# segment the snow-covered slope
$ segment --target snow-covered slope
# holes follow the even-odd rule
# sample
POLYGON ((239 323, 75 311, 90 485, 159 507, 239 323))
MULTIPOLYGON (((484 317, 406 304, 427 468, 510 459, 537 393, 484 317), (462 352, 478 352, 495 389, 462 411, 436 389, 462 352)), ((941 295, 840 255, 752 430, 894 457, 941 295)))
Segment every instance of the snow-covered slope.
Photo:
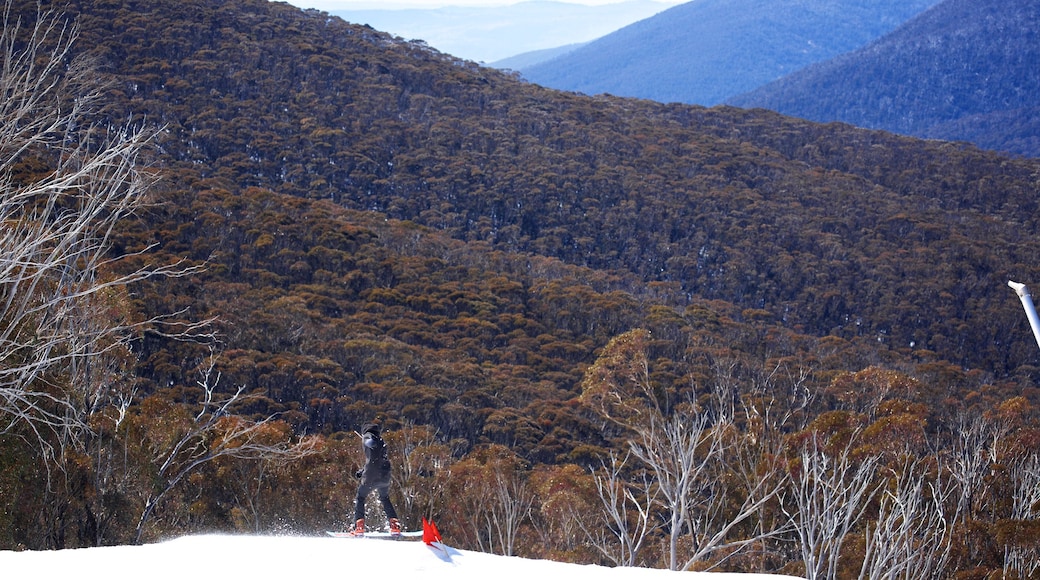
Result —
MULTIPOLYGON (((346 580, 374 578, 413 578, 427 580, 484 580, 501 577, 580 580, 663 580, 676 577, 672 571, 635 568, 609 568, 513 558, 446 548, 446 552, 435 550, 418 541, 398 541, 301 537, 203 535, 185 537, 157 544, 40 552, 0 552, 0 569, 4 578, 74 578, 78 580, 207 579, 284 580, 288 578, 330 578, 346 580)), ((687 580, 778 580, 791 577, 744 574, 699 573, 694 576, 684 575, 687 580)))

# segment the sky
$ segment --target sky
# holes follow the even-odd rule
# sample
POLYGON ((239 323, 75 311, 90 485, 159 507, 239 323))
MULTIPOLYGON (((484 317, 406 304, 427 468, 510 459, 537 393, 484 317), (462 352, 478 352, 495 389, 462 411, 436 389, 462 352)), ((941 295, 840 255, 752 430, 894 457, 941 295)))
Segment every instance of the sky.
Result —
POLYGON ((364 24, 407 40, 422 40, 439 51, 476 62, 491 63, 531 52, 570 46, 591 41, 678 4, 685 0, 479 0, 289 0, 290 4, 303 8, 316 8, 342 17, 352 22, 364 24))
MULTIPOLYGON (((302 8, 314 8, 329 12, 340 10, 373 9, 422 8, 439 8, 449 6, 485 7, 496 6, 505 6, 519 3, 524 0, 289 0, 288 3, 302 8)), ((555 0, 560 2, 589 5, 603 5, 617 3, 623 0, 555 0)), ((684 0, 663 0, 668 4, 675 4, 684 0)))
MULTIPOLYGON (((611 568, 515 558, 458 550, 445 545, 436 550, 418 541, 318 537, 201 535, 183 537, 155 544, 52 551, 0 552, 0 568, 5 578, 73 578, 77 580, 185 580, 221 580, 232 578, 255 580, 283 580, 295 578, 334 578, 338 579, 411 578, 418 580, 487 580, 495 578, 566 578, 570 580, 674 580, 675 572, 658 569, 632 568, 611 568)), ((788 576, 691 572, 682 574, 683 580, 792 580, 788 576)))

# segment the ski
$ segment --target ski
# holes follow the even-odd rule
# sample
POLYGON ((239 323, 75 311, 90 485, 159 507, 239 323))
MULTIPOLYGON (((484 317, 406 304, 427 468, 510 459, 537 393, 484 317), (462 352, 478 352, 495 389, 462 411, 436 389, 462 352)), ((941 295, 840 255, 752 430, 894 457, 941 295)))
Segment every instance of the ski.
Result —
POLYGON ((341 538, 361 538, 390 539, 421 538, 423 534, 422 530, 402 532, 396 535, 386 532, 378 531, 366 532, 362 535, 357 535, 352 532, 345 532, 327 531, 326 534, 332 537, 341 538))

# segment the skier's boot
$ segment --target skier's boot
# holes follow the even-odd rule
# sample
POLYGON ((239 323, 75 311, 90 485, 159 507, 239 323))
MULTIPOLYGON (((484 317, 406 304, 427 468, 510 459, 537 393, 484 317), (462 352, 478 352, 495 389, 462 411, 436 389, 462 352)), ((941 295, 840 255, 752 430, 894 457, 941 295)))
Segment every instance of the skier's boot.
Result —
POLYGON ((354 531, 350 533, 354 536, 363 536, 365 532, 364 519, 357 519, 354 531))
POLYGON ((389 527, 391 536, 396 537, 400 537, 401 533, 401 527, 398 518, 389 518, 389 527))

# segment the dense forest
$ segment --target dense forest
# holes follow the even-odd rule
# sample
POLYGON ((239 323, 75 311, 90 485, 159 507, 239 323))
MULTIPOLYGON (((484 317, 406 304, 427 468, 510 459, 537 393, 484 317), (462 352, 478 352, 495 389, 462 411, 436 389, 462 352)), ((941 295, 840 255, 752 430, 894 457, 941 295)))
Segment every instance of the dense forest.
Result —
MULTIPOLYGON (((21 148, 6 147, 4 224, 63 225, 77 204, 17 202, 33 183, 70 170, 67 149, 84 125, 103 133, 125 126, 145 132, 128 174, 91 173, 88 182, 147 183, 147 195, 135 210, 91 213, 117 219, 99 235, 110 259, 92 258, 95 244, 51 270, 11 258, 14 234, 3 237, 5 258, 21 274, 0 279, 10 306, 49 298, 52 309, 3 310, 3 429, 0 433, 0 547, 42 549, 134 542, 208 530, 310 533, 347 525, 360 455, 354 430, 374 419, 384 424, 397 467, 393 494, 407 526, 434 515, 449 542, 460 547, 584 562, 784 572, 846 578, 894 556, 881 550, 915 514, 896 511, 907 488, 936 503, 943 520, 902 535, 922 554, 936 554, 934 577, 982 578, 995 571, 1026 577, 1038 559, 1035 501, 1038 351, 1008 279, 1038 280, 1036 198, 1040 165, 952 143, 922 141, 838 125, 820 125, 762 112, 559 93, 327 15, 258 0, 63 3, 52 21, 79 25, 68 53, 50 53, 56 78, 86 69, 55 102, 80 103, 77 93, 93 87, 97 110, 21 148), (44 353, 52 364, 24 379, 43 327, 55 318, 76 323, 44 353), (871 485, 853 500, 814 496, 828 478, 871 485), (822 540, 808 533, 813 520, 846 509, 849 523, 822 540), (96 332, 90 348, 71 349, 69 336, 106 323, 119 333, 96 332), (77 284, 97 291, 63 291, 64 271, 89 271, 77 284), (675 473, 686 473, 684 488, 669 487, 675 473), (26 291, 27 271, 41 280, 26 291)), ((23 20, 7 54, 16 54, 39 15, 36 3, 15 2, 11 12, 23 20)))

